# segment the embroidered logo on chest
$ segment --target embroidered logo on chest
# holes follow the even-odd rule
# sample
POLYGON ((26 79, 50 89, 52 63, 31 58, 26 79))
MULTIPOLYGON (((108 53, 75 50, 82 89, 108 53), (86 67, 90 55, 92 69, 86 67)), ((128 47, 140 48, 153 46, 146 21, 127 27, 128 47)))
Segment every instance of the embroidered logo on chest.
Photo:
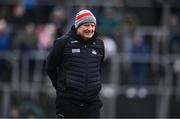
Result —
POLYGON ((92 54, 96 55, 97 54, 96 50, 92 49, 92 54))

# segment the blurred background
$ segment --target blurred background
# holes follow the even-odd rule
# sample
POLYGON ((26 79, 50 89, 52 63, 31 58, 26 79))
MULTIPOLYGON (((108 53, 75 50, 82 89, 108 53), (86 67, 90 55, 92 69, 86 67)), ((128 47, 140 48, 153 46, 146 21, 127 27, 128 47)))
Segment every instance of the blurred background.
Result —
POLYGON ((51 46, 56 38, 67 32, 70 28, 74 21, 75 14, 82 9, 89 9, 93 12, 97 19, 97 28, 99 35, 104 42, 106 51, 104 64, 102 70, 102 79, 103 87, 101 93, 101 98, 104 104, 101 113, 101 118, 127 118, 176 118, 180 117, 180 53, 180 0, 0 0, 0 118, 55 118, 55 91, 45 71, 45 60, 51 46))

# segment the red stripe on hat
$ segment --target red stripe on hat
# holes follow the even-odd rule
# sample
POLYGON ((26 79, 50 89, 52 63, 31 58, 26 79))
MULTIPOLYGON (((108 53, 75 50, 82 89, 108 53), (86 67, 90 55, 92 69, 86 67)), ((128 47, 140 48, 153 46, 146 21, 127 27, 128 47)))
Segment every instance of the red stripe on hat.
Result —
POLYGON ((92 16, 92 14, 90 13, 85 13, 81 14, 77 16, 76 15, 76 20, 78 20, 82 18, 83 17, 88 16, 92 16))

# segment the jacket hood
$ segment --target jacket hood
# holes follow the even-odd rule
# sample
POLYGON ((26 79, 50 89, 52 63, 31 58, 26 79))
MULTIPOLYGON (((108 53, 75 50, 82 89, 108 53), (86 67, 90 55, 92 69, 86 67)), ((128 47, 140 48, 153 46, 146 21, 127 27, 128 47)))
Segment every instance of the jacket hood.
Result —
POLYGON ((93 36, 93 37, 86 41, 82 39, 79 35, 76 34, 77 30, 74 25, 73 25, 68 33, 68 35, 69 35, 75 39, 86 44, 94 41, 97 39, 98 35, 96 31, 95 32, 93 36))

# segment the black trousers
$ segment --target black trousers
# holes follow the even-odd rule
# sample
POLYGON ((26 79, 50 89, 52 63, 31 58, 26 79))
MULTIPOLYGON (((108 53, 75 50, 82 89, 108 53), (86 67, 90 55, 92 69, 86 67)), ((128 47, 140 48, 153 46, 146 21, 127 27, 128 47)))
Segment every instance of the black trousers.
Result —
POLYGON ((83 103, 73 100, 71 100, 63 98, 57 98, 56 101, 56 112, 57 118, 100 118, 100 110, 102 106, 102 102, 99 99, 89 103, 83 103))

